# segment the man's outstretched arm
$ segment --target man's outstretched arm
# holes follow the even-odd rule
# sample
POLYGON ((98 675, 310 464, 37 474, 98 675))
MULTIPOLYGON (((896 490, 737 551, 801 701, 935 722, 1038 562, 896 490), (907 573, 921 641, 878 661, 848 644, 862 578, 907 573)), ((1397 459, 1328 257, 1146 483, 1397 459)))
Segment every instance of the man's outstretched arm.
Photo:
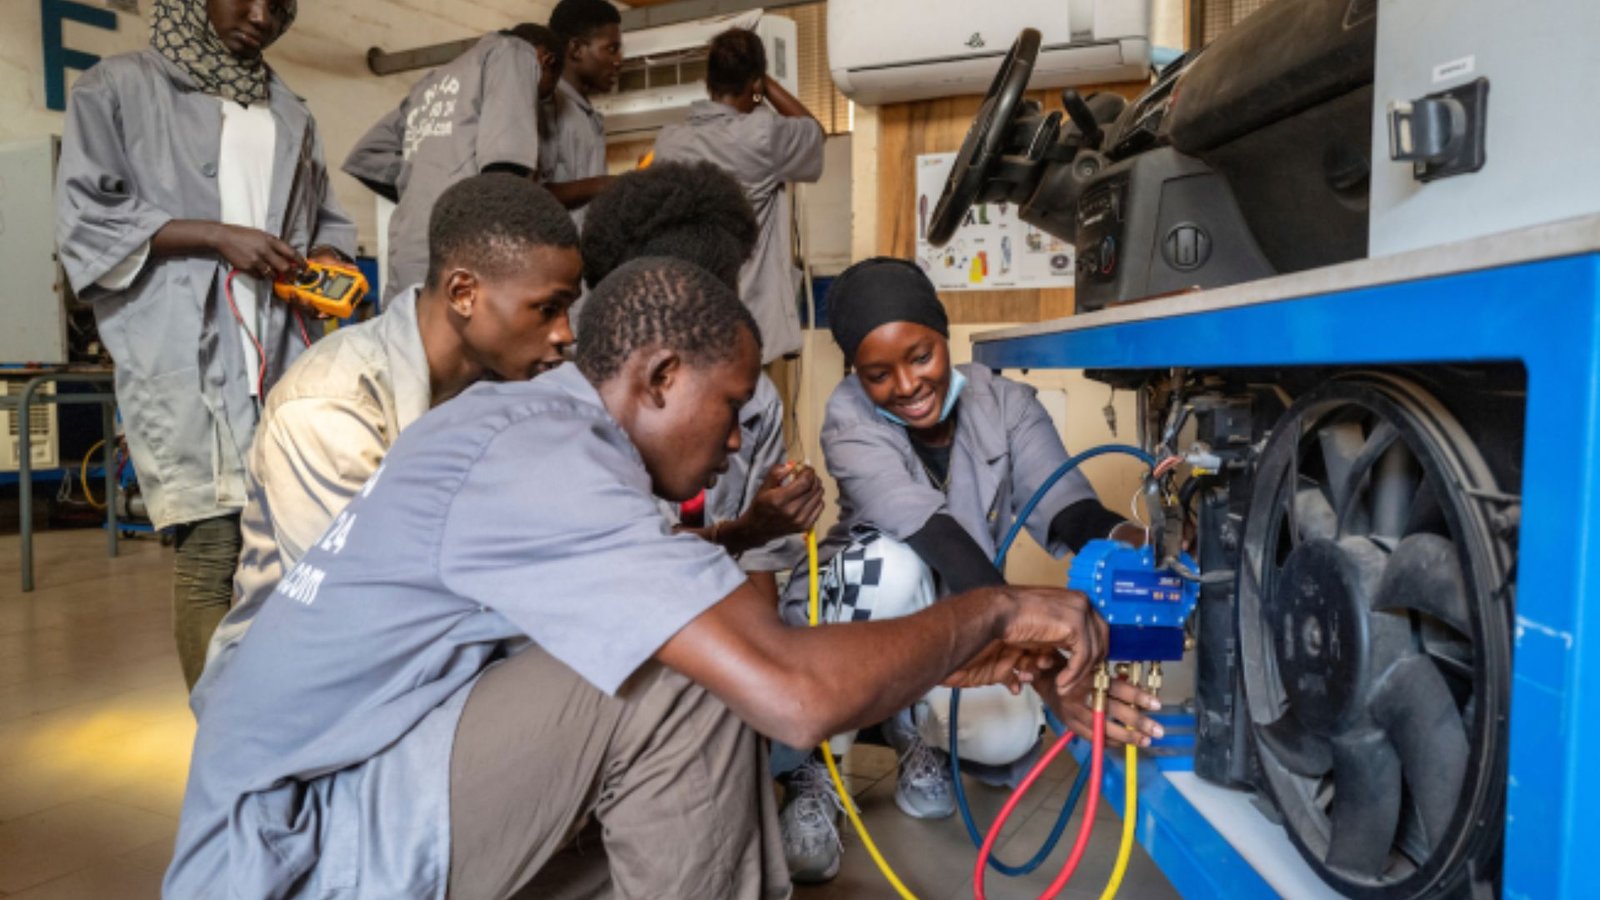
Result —
POLYGON ((756 589, 747 583, 684 627, 656 653, 657 659, 706 687, 756 730, 792 746, 809 746, 833 734, 879 722, 911 704, 936 685, 953 680, 968 684, 1027 678, 1038 657, 1052 658, 1058 648, 1072 651, 1072 658, 1054 676, 1062 686, 1074 683, 1100 655, 1100 627, 1081 594, 1054 588, 1018 587, 985 588, 950 597, 912 615, 894 619, 797 629, 784 625, 756 589), (961 671, 971 662, 974 672, 961 671))

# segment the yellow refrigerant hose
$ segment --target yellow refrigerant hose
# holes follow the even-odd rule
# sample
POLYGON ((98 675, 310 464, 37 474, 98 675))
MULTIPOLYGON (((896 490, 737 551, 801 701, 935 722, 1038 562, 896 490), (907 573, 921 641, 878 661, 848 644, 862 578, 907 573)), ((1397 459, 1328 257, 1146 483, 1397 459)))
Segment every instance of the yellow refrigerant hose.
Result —
POLYGON ((1113 900, 1125 875, 1134 841, 1137 812, 1137 784, 1138 758, 1136 744, 1130 743, 1125 746, 1125 800, 1123 814, 1123 824, 1119 850, 1110 880, 1100 896, 1100 900, 1113 900))
MULTIPOLYGON (((851 795, 846 789, 834 760, 829 742, 825 739, 820 746, 822 755, 845 812, 869 854, 881 872, 902 900, 918 900, 904 884, 883 857, 857 813, 851 795)), ((808 571, 809 625, 816 627, 820 620, 818 555, 815 531, 807 531, 806 540, 808 571)))
MULTIPOLYGON (((1136 745, 1129 743, 1125 749, 1125 798, 1121 839, 1113 873, 1099 900, 1113 900, 1120 887, 1131 856, 1137 816, 1137 783, 1138 761, 1136 745)), ((902 900, 917 900, 916 896, 907 888, 882 855, 856 811, 854 804, 835 763, 829 742, 825 740, 820 746, 820 751, 848 818, 877 867, 902 900)), ((806 537, 808 584, 808 617, 810 626, 815 627, 820 623, 819 574, 817 545, 815 531, 808 531, 806 537)))

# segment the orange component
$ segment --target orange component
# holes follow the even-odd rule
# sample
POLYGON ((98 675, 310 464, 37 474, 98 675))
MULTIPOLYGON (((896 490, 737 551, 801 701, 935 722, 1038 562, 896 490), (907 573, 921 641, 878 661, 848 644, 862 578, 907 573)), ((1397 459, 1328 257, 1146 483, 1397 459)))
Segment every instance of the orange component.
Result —
POLYGON ((348 318, 358 303, 364 298, 369 288, 366 278, 359 269, 352 266, 308 261, 300 271, 274 282, 274 294, 281 299, 308 305, 321 313, 338 318, 348 318))

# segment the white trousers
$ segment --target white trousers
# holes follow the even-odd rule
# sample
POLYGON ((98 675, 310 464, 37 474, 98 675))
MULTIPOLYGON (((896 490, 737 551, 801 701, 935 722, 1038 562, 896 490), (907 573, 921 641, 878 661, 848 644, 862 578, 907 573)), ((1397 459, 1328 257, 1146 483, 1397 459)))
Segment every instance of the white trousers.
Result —
MULTIPOLYGON (((938 598, 932 572, 911 547, 869 528, 857 527, 848 546, 831 558, 819 571, 820 621, 830 623, 887 619, 909 615, 933 604, 938 598)), ((961 760, 991 765, 1007 765, 1025 756, 1035 748, 1043 722, 1042 702, 1032 689, 1014 696, 1001 684, 962 690, 958 736, 961 760)), ((911 713, 925 742, 940 749, 949 750, 948 727, 951 689, 936 686, 911 713)), ((785 619, 793 626, 806 622, 807 581, 803 567, 790 582, 784 598, 785 619)), ((854 732, 834 737, 832 744, 835 754, 845 752, 856 738, 854 732)))

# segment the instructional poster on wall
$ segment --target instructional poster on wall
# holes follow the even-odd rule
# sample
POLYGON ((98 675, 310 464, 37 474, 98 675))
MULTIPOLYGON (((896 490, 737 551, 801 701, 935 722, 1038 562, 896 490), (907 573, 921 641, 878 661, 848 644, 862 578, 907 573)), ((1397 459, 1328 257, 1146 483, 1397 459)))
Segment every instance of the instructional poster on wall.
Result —
POLYGON ((1018 219, 1016 205, 1004 203, 973 205, 950 241, 942 248, 934 248, 926 240, 931 218, 957 153, 924 154, 917 158, 916 181, 917 261, 938 289, 945 291, 1026 288, 1072 288, 1074 284, 1074 246, 1018 219))

